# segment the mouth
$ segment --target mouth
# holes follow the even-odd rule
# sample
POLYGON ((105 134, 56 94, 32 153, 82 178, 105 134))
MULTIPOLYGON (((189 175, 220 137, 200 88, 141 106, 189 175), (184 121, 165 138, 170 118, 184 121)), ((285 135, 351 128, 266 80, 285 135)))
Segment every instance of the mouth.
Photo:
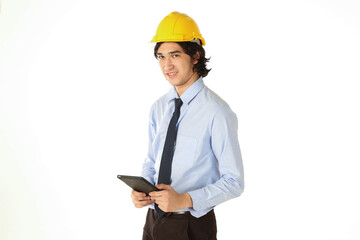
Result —
POLYGON ((166 73, 166 75, 168 78, 172 78, 176 77, 177 73, 178 72, 170 72, 166 73))

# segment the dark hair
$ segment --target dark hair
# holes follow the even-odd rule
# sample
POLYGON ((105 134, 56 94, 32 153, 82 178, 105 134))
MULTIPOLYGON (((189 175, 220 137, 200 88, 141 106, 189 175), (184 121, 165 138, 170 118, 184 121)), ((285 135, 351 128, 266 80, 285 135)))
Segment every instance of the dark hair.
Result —
MULTIPOLYGON (((194 66, 193 70, 197 72, 200 76, 205 77, 207 76, 211 69, 207 69, 206 65, 208 61, 209 63, 210 58, 205 58, 205 49, 201 46, 195 42, 175 42, 178 43, 185 53, 191 57, 193 59, 195 59, 195 56, 198 51, 200 55, 198 61, 194 66)), ((159 48, 163 42, 159 42, 155 45, 154 50, 154 55, 156 59, 157 57, 157 53, 159 48)))

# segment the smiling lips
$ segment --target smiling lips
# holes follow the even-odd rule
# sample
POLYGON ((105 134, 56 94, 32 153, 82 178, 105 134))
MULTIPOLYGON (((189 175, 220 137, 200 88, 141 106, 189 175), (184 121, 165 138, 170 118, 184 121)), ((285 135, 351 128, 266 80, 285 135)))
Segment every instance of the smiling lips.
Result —
POLYGON ((165 74, 170 78, 174 78, 176 76, 177 72, 169 72, 165 74))

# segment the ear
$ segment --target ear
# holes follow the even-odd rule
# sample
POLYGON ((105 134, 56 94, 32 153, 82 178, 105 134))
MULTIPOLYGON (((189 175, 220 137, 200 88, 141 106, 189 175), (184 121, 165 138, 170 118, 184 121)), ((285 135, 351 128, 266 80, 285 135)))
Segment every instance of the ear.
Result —
POLYGON ((196 53, 193 57, 193 63, 194 65, 197 64, 200 58, 200 52, 196 52, 196 53))

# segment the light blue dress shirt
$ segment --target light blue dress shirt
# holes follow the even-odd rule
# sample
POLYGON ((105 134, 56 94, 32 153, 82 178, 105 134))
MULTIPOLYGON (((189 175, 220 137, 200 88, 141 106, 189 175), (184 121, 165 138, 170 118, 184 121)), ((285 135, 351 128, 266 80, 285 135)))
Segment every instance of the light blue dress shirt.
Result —
MULTIPOLYGON (((178 130, 175 150, 173 158, 171 178, 171 185, 177 193, 190 193, 194 207, 180 211, 190 211, 193 216, 198 218, 209 212, 217 205, 225 201, 240 195, 244 189, 244 180, 243 167, 237 132, 237 117, 225 101, 205 86, 201 77, 180 96, 183 103, 177 126, 178 130)), ((179 97, 174 86, 169 92, 154 103, 151 109, 149 124, 149 145, 148 154, 143 165, 142 176, 152 183, 157 185, 160 164, 165 140, 169 123, 175 108, 175 103, 174 99, 179 97)))

